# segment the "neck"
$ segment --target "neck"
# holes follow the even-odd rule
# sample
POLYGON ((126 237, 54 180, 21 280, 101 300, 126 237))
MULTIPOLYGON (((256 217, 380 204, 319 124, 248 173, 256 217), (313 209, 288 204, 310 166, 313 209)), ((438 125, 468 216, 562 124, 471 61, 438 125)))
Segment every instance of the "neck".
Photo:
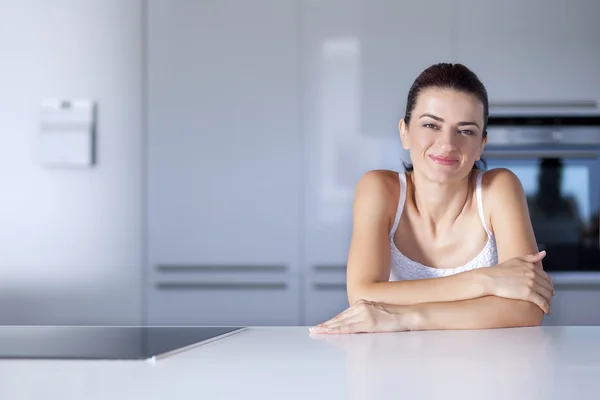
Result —
POLYGON ((457 219, 464 209, 469 197, 470 190, 470 174, 466 177, 458 181, 449 183, 440 183, 432 181, 421 175, 413 172, 411 178, 413 185, 413 202, 418 212, 424 219, 428 226, 432 228, 435 232, 438 227, 451 224, 457 219))

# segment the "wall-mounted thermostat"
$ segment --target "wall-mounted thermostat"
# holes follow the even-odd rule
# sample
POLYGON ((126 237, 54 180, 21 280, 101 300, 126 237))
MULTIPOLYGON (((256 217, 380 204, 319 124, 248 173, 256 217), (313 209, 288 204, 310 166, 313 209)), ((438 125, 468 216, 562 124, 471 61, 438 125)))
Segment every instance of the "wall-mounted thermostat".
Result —
POLYGON ((41 105, 41 113, 40 130, 38 139, 38 156, 41 164, 59 167, 85 167, 93 165, 95 161, 95 136, 96 112, 94 102, 89 100, 76 100, 72 101, 58 100, 44 100, 41 105))

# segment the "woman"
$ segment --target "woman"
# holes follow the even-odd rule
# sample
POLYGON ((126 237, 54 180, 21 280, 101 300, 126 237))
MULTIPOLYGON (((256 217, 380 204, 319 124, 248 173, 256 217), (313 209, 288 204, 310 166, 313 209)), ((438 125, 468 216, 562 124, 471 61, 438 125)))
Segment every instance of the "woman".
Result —
POLYGON ((423 71, 409 90, 405 116, 398 124, 402 146, 409 151, 412 163, 401 173, 384 170, 368 171, 360 180, 356 188, 353 209, 353 228, 347 266, 347 292, 351 307, 330 320, 310 329, 315 333, 347 333, 442 329, 480 329, 539 325, 545 313, 549 314, 554 289, 550 278, 540 264, 546 253, 538 251, 522 186, 518 178, 508 169, 495 169, 485 172, 480 168, 482 152, 487 141, 488 102, 486 89, 473 72, 461 64, 436 64, 423 71))

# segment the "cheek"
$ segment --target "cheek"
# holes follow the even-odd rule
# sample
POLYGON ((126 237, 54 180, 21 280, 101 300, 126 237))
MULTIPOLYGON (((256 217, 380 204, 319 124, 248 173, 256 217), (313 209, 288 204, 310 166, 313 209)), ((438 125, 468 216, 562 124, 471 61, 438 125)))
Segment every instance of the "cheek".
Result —
POLYGON ((418 130, 410 136, 410 140, 411 148, 417 149, 421 150, 430 147, 435 141, 435 135, 433 131, 425 129, 426 130, 418 130))
POLYGON ((469 154, 474 156, 478 156, 482 148, 480 138, 473 138, 469 144, 468 145, 468 150, 469 154))

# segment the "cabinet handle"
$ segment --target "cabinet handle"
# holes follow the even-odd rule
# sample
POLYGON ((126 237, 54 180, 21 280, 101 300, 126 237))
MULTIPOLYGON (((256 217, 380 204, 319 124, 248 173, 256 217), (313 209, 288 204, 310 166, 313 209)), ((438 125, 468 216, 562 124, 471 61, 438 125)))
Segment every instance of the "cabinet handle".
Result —
POLYGON ((261 282, 253 283, 245 282, 241 283, 221 282, 159 282, 154 286, 159 290, 284 290, 288 285, 284 282, 261 282))
POLYGON ((507 159, 524 159, 547 158, 566 158, 589 159, 594 159, 598 158, 599 154, 597 151, 589 150, 529 150, 525 151, 515 150, 499 150, 492 149, 484 151, 482 155, 484 158, 507 159))
POLYGON ((346 291, 346 284, 344 283, 314 283, 313 286, 316 290, 321 291, 346 291))
POLYGON ((345 265, 314 265, 314 270, 318 272, 324 272, 328 271, 335 272, 346 272, 347 266, 345 265))
POLYGON ((576 288, 593 290, 592 289, 600 290, 600 272, 548 272, 551 278, 553 283, 556 288, 576 288))
POLYGON ((490 102, 489 107, 492 108, 557 108, 584 109, 595 109, 599 106, 595 100, 580 100, 576 101, 535 101, 527 102, 509 101, 505 102, 501 101, 490 102))
POLYGON ((199 273, 208 272, 221 272, 226 273, 249 272, 285 272, 287 268, 285 265, 186 265, 182 264, 170 265, 159 265, 155 268, 161 272, 201 272, 199 273))

